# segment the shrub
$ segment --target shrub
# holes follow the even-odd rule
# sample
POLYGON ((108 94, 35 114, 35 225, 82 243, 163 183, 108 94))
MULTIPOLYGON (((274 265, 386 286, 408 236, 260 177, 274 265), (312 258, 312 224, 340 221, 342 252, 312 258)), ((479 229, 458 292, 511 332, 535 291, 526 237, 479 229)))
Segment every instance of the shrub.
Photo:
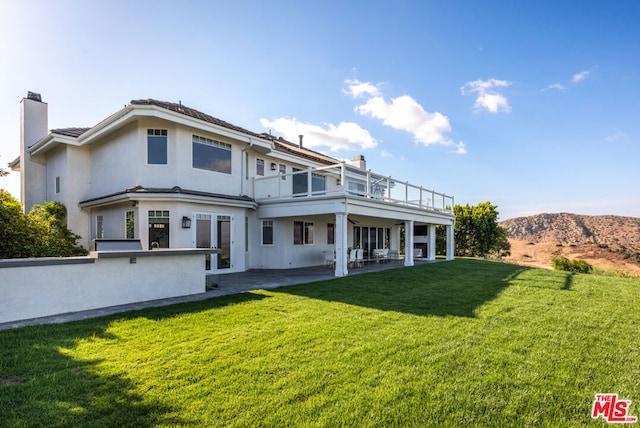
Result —
POLYGON ((563 256, 559 256, 552 259, 553 266, 555 270, 565 271, 577 273, 587 273, 585 274, 593 273, 594 269, 592 265, 583 260, 579 259, 571 260, 563 256))
POLYGON ((43 205, 35 205, 28 214, 23 214, 21 204, 7 192, 0 189, 0 258, 51 257, 62 257, 86 254, 86 250, 78 245, 79 236, 70 231, 66 225, 66 208, 62 204, 55 202, 48 202, 43 205))

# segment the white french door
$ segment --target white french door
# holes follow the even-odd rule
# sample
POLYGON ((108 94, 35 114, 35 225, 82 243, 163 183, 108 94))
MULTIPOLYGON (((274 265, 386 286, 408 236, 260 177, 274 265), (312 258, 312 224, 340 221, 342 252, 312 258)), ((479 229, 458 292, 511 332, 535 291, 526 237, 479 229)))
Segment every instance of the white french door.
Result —
POLYGON ((221 252, 213 257, 207 255, 206 262, 206 270, 216 272, 224 272, 231 269, 232 265, 231 255, 232 235, 232 217, 228 215, 223 215, 212 213, 195 213, 195 244, 197 248, 217 248, 221 252))

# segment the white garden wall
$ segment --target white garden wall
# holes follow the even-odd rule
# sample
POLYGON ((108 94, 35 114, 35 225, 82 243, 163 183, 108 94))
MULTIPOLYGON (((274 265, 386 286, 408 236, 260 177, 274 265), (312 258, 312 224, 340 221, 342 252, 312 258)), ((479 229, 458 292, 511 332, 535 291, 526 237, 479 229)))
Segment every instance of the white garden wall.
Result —
POLYGON ((205 293, 205 254, 212 251, 201 249, 179 250, 132 251, 126 252, 96 252, 87 257, 51 259, 28 259, 0 260, 0 323, 10 322, 47 316, 159 299, 205 293))

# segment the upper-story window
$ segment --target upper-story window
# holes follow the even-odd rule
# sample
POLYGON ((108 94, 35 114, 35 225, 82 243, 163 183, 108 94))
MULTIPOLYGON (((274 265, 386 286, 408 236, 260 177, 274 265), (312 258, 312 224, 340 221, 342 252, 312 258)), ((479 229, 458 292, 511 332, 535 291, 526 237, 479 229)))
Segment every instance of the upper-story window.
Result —
POLYGON ((286 180, 286 165, 282 164, 279 164, 279 173, 282 177, 282 180, 286 180))
POLYGON ((192 143, 193 153, 193 167, 210 171, 231 174, 231 145, 223 142, 193 135, 192 143))
POLYGON ((167 165, 167 129, 147 129, 147 164, 156 164, 167 165))
POLYGON ((264 160, 262 159, 256 159, 256 176, 264 176, 264 160))

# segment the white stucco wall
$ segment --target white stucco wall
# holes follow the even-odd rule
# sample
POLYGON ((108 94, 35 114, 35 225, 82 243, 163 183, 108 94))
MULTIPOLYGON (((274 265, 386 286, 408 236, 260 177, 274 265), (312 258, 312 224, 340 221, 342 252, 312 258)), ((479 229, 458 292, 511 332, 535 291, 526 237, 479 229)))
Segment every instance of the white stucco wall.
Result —
POLYGON ((82 199, 99 197, 122 191, 139 183, 139 170, 146 161, 146 145, 140 149, 138 126, 133 123, 114 133, 105 137, 98 142, 91 144, 90 165, 91 176, 90 193, 83 195, 82 199), (145 152, 141 153, 144 148, 145 152))
POLYGON ((0 282, 0 323, 132 303, 201 293, 205 292, 204 254, 187 254, 186 255, 137 257, 134 264, 130 263, 130 258, 115 258, 95 259, 93 263, 74 264, 34 265, 22 267, 0 267, 2 278, 0 282))

